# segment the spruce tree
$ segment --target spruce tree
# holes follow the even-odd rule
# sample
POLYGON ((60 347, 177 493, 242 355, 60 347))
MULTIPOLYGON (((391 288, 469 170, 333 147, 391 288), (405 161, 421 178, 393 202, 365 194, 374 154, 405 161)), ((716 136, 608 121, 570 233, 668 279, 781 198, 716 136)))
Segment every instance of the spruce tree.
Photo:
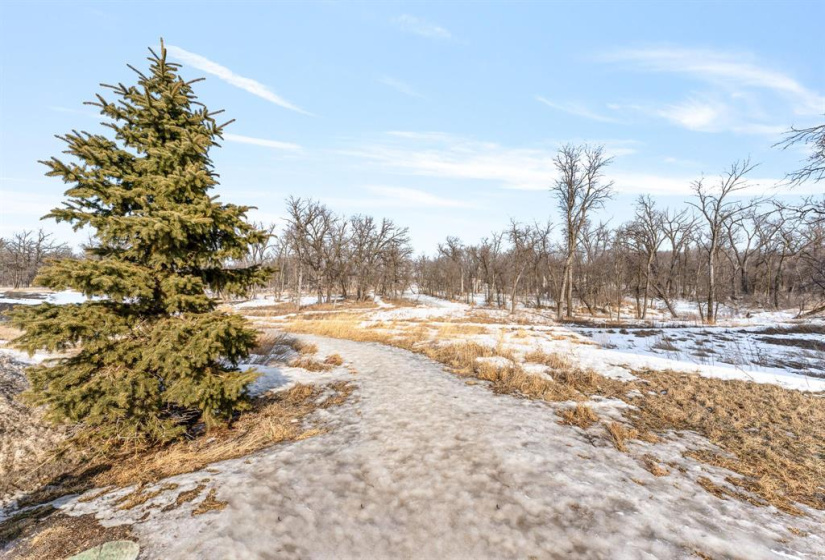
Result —
POLYGON ((65 352, 64 356, 27 369, 30 387, 25 396, 35 405, 46 405, 51 419, 79 423, 85 434, 114 443, 157 443, 180 437, 192 424, 202 421, 209 427, 229 419, 235 411, 248 407, 246 387, 258 374, 237 368, 255 343, 256 335, 239 316, 219 312, 213 293, 242 294, 265 280, 267 272, 259 267, 235 268, 227 265, 244 257, 249 245, 264 240, 264 235, 245 220, 248 207, 222 203, 209 193, 218 183, 208 151, 220 141, 223 128, 195 97, 191 84, 178 75, 179 65, 167 61, 162 40, 159 55, 150 49, 150 70, 146 75, 130 66, 138 75, 137 85, 101 86, 114 91, 115 103, 98 94, 95 103, 113 134, 107 136, 74 131, 62 137, 71 160, 44 160, 49 176, 61 177, 69 186, 63 207, 52 210, 46 217, 69 223, 76 229, 91 228, 96 239, 83 260, 56 260, 44 268, 35 282, 55 290, 74 289, 92 298, 81 304, 23 307, 12 312, 12 323, 25 332, 16 342, 20 349, 65 352))

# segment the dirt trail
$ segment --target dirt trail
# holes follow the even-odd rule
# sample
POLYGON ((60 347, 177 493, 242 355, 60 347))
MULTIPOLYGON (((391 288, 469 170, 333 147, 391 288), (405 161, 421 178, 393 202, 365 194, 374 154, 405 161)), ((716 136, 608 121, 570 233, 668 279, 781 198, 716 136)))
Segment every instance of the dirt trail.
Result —
POLYGON ((597 426, 590 439, 576 429, 561 425, 546 404, 493 394, 484 386, 472 386, 424 357, 379 345, 306 337, 319 345, 322 353, 338 352, 357 369, 358 389, 352 402, 328 412, 331 432, 293 444, 278 446, 251 457, 222 463, 208 475, 219 499, 230 502, 225 510, 194 517, 184 509, 154 515, 134 526, 148 557, 156 558, 695 558, 694 552, 720 557, 756 559, 823 552, 823 540, 813 536, 784 545, 776 541, 788 537, 788 517, 739 502, 715 498, 677 472, 661 479, 652 476, 631 457, 615 450, 599 437, 597 426))

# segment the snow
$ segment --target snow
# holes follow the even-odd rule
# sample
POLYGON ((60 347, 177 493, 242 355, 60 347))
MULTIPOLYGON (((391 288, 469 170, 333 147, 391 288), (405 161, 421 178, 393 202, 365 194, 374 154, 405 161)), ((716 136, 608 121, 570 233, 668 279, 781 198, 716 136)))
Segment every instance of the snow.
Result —
POLYGON ((31 297, 6 297, 6 294, 20 294, 21 292, 11 290, 6 292, 0 293, 0 304, 21 305, 38 305, 44 303, 49 303, 57 305, 61 305, 77 303, 81 303, 87 300, 86 296, 76 291, 66 291, 50 293, 25 292, 31 297))
MULTIPOLYGON (((760 340, 761 334, 755 328, 735 329, 716 327, 687 327, 656 329, 611 329, 584 327, 569 327, 577 334, 587 336, 602 347, 574 350, 582 364, 609 376, 615 368, 669 370, 692 372, 708 377, 745 380, 762 383, 775 383, 790 389, 820 391, 825 389, 825 361, 813 352, 799 348, 773 345, 760 340), (792 369, 790 365, 796 363, 804 364, 805 370, 792 369), (818 377, 804 374, 813 373, 818 377)), ((821 335, 794 335, 783 334, 782 338, 814 338, 821 335)))
MULTIPOLYGON (((720 326, 708 327, 670 321, 666 323, 627 321, 628 329, 553 323, 542 311, 520 310, 515 317, 530 319, 530 324, 516 323, 490 324, 478 323, 490 331, 488 335, 470 336, 465 338, 495 348, 503 334, 518 330, 528 334, 528 338, 514 339, 511 334, 505 336, 507 348, 521 352, 528 346, 571 357, 577 364, 612 378, 630 380, 634 369, 671 370, 698 374, 707 377, 777 384, 790 389, 809 391, 825 391, 825 356, 818 352, 791 346, 778 346, 764 341, 757 325, 790 326, 799 322, 788 322, 795 314, 790 311, 738 311, 740 318, 727 320, 720 326), (652 335, 638 336, 646 330, 652 335)), ((418 294, 419 307, 382 310, 369 314, 370 321, 427 321, 431 327, 459 319, 472 322, 471 312, 482 313, 498 320, 514 317, 502 310, 473 308, 467 305, 418 294)), ((781 334, 783 338, 821 339, 821 335, 781 334)), ((809 320, 806 324, 822 324, 809 320)))
MULTIPOLYGON (((346 405, 322 413, 331 431, 299 442, 276 446, 245 458, 218 463, 205 470, 164 480, 182 485, 128 511, 117 510, 113 500, 129 488, 84 503, 75 498, 59 506, 70 515, 94 513, 106 524, 133 523, 146 558, 556 558, 689 558, 695 550, 713 557, 749 558, 815 557, 823 552, 822 512, 808 511, 810 517, 792 518, 770 507, 757 507, 739 500, 719 500, 693 482, 701 474, 721 483, 726 472, 683 458, 684 448, 704 443, 693 434, 661 444, 631 443, 631 454, 621 453, 591 432, 559 425, 553 409, 555 405, 494 394, 481 384, 471 385, 424 357, 380 345, 306 337, 324 353, 340 353, 357 369, 359 389, 346 405), (190 512, 197 502, 164 513, 160 510, 180 493, 201 483, 217 490, 217 498, 229 502, 224 510, 193 517, 190 512), (642 468, 633 456, 635 452, 656 454, 662 461, 673 460, 686 469, 658 479, 642 468), (788 532, 792 526, 812 533, 803 539, 788 532)), ((606 399, 598 404, 600 413, 614 405, 606 399)))

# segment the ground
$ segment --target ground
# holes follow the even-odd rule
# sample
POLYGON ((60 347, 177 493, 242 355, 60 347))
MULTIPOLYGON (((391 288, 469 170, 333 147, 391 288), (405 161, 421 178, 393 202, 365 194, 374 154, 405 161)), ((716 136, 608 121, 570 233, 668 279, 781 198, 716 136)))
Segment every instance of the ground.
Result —
MULTIPOLYGON (((646 397, 643 392, 658 392, 661 383, 678 383, 708 391, 736 386, 743 398, 781 395, 798 408, 819 398, 825 386, 817 344, 772 344, 761 337, 819 342, 817 322, 789 322, 791 316, 731 319, 713 330, 659 319, 653 324, 557 324, 540 310, 520 310, 516 315, 425 297, 405 301, 313 306, 296 315, 288 305, 262 300, 235 306, 272 338, 253 362, 264 373, 254 387, 257 394, 279 393, 304 384, 352 383, 355 389, 342 405, 319 409, 300 421, 304 437, 144 485, 90 489, 52 503, 66 518, 96 519, 101 527, 126 527, 142 547, 141 558, 467 558, 825 558, 824 522, 821 481, 798 491, 793 503, 753 486, 741 486, 743 464, 707 460, 701 452, 729 456, 730 442, 695 420, 691 430, 662 429, 649 438, 642 432, 664 418, 651 404, 673 405, 663 395, 646 397), (783 368, 761 363, 705 363, 689 358, 695 346, 731 347, 725 338, 754 339, 806 362, 806 368, 783 368), (593 371, 606 377, 560 381, 559 372, 593 371), (661 349, 644 341, 658 337, 680 349, 661 349), (449 351, 473 349, 469 358, 449 351), (276 335, 291 330, 298 340, 276 335)), ((25 538, 4 551, 13 556, 25 538)))

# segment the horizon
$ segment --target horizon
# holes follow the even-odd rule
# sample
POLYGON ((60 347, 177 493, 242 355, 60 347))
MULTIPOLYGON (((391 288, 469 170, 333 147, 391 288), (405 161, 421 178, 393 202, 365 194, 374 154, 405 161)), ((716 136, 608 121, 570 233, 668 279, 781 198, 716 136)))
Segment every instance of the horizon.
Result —
MULTIPOLYGON (((711 181, 734 161, 749 157, 760 165, 751 176, 756 191, 791 199, 818 192, 813 184, 790 190, 780 182, 806 155, 801 151, 774 147, 791 126, 809 126, 825 113, 825 75, 818 48, 816 16, 799 22, 788 3, 760 4, 743 14, 741 5, 649 4, 456 5, 396 4, 266 4, 210 5, 209 14, 195 13, 186 3, 163 6, 167 19, 158 23, 148 4, 136 4, 11 2, 3 5, 0 108, 4 123, 0 137, 0 193, 4 198, 0 236, 40 227, 77 247, 86 234, 39 218, 62 202, 66 185, 46 177, 40 163, 63 150, 55 136, 75 128, 101 132, 94 110, 82 104, 102 92, 98 83, 134 82, 134 74, 126 64, 145 69, 145 57, 161 36, 186 79, 208 78, 194 87, 200 101, 232 120, 221 149, 211 152, 221 184, 215 191, 225 201, 258 207, 248 218, 283 225, 284 201, 289 195, 317 199, 339 214, 384 216, 409 229, 415 252, 431 254, 449 234, 471 243, 510 222, 556 221, 556 206, 548 190, 554 177, 552 159, 559 145, 569 142, 601 143, 615 160, 605 175, 616 182, 616 197, 593 218, 616 225, 632 218, 632 203, 640 194, 652 194, 660 206, 681 207, 689 196, 690 182, 704 175, 711 181), (80 33, 99 37, 100 43, 71 40, 80 33), (229 34, 218 43, 211 39, 216 30, 229 34)), ((797 5, 825 13, 825 5, 801 2, 797 5)))

